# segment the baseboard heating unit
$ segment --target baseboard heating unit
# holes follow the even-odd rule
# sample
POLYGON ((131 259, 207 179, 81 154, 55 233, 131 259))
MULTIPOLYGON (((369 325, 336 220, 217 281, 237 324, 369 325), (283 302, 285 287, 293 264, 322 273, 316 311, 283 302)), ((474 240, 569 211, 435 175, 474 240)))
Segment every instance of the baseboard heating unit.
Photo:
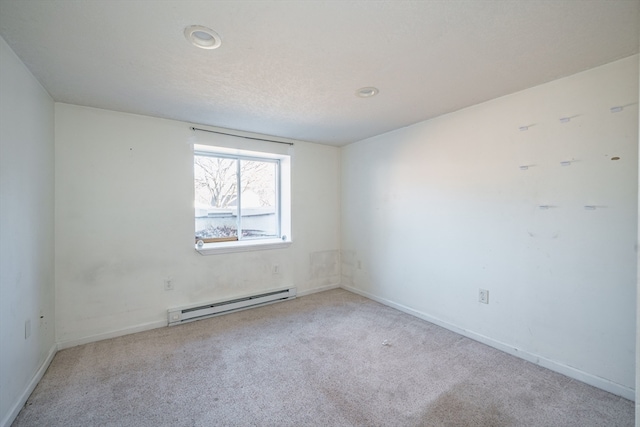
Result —
POLYGON ((296 287, 293 288, 279 289, 253 295, 232 299, 186 307, 169 309, 168 312, 168 325, 171 326, 210 317, 264 305, 296 298, 296 287))

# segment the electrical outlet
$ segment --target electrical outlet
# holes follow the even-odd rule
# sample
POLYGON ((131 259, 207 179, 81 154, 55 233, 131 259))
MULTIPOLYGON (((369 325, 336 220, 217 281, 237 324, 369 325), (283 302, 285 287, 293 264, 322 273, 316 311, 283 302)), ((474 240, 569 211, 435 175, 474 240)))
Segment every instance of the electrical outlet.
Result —
POLYGON ((31 320, 29 319, 25 321, 25 339, 27 339, 30 337, 31 333, 31 320))
POLYGON ((165 279, 164 284, 164 289, 167 291, 174 290, 174 286, 173 282, 171 278, 167 278, 169 279, 165 279))
POLYGON ((489 302, 489 291, 484 289, 479 289, 479 302, 486 304, 490 303, 489 302))

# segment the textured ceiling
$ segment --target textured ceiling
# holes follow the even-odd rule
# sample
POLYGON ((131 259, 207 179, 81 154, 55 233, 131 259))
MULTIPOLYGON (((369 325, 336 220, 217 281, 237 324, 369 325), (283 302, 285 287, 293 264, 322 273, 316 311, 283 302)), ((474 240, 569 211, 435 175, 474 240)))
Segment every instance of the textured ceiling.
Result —
POLYGON ((397 1, 280 1, 0 0, 0 34, 56 101, 122 111, 322 143, 340 145, 385 132, 638 53, 640 18, 640 0, 397 1), (187 43, 182 32, 189 25, 201 25, 214 29, 222 36, 222 46, 215 50, 201 50, 187 43), (354 96, 356 90, 367 85, 380 88, 377 97, 365 99, 354 96))

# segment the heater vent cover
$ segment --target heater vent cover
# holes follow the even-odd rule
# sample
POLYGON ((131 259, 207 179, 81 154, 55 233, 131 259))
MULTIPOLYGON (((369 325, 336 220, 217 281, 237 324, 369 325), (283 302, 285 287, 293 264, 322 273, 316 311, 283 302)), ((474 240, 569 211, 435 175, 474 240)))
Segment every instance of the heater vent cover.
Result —
POLYGON ((171 326, 192 321, 228 313, 246 309, 273 303, 293 299, 296 297, 296 287, 291 288, 279 289, 257 294, 231 299, 192 306, 179 308, 173 308, 168 310, 168 325, 171 326))

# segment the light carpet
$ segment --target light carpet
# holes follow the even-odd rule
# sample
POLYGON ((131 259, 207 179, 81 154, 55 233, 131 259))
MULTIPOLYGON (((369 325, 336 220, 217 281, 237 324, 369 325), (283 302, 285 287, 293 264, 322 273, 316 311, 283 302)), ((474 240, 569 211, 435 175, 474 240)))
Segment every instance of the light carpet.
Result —
POLYGON ((634 426, 634 403, 509 355, 442 328, 341 289, 336 289, 284 302, 168 328, 163 328, 71 348, 60 351, 15 421, 14 426, 458 426, 490 427, 513 426, 634 426))

